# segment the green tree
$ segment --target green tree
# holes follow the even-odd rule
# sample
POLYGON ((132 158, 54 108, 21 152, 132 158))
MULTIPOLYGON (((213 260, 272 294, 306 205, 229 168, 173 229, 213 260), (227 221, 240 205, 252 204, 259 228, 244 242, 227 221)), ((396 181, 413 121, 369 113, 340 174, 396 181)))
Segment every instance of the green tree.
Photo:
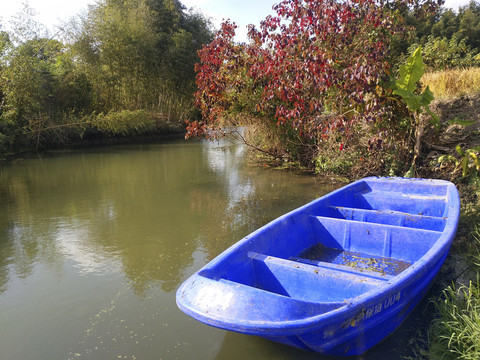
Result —
POLYGON ((50 68, 51 71, 56 80, 56 87, 53 95, 54 97, 58 115, 79 116, 90 113, 93 108, 93 101, 92 97, 93 87, 85 72, 77 65, 71 51, 65 51, 58 55, 50 68))
POLYGON ((8 141, 7 128, 3 114, 5 110, 6 99, 5 96, 6 87, 8 82, 5 72, 8 66, 6 59, 6 54, 11 44, 8 33, 1 30, 1 22, 0 25, 0 150, 4 145, 8 141))
POLYGON ((456 32, 458 31, 460 22, 458 17, 452 9, 448 9, 441 12, 440 19, 433 26, 431 32, 432 35, 437 38, 439 37, 444 38, 451 39, 456 32))
POLYGON ((64 51, 63 44, 55 40, 40 38, 27 41, 14 48, 3 58, 7 65, 3 70, 3 108, 1 113, 3 124, 11 130, 10 136, 14 139, 20 136, 28 143, 32 135, 61 121, 63 109, 57 99, 60 84, 55 72, 58 57, 62 55, 64 51))
POLYGON ((208 23, 201 15, 188 13, 178 0, 104 0, 93 6, 74 32, 73 51, 79 56, 82 65, 94 84, 95 106, 97 111, 112 111, 146 109, 157 111, 170 115, 174 113, 180 118, 186 114, 179 114, 191 107, 195 80, 194 65, 198 58, 196 52, 203 44, 212 38, 208 23))
POLYGON ((431 34, 435 38, 445 38, 449 41, 454 38, 459 44, 463 39, 466 45, 471 47, 471 49, 480 52, 480 3, 476 1, 471 1, 469 4, 460 8, 457 15, 453 10, 449 9, 442 12, 438 21, 433 25, 431 34))
MULTIPOLYGON (((429 36, 427 41, 423 44, 423 59, 426 66, 429 70, 442 70, 461 67, 464 68, 480 65, 480 58, 478 55, 478 50, 473 50, 470 45, 467 44, 467 37, 459 40, 459 36, 456 34, 450 39, 443 37, 439 37, 429 36)), ((413 44, 409 49, 409 53, 413 53, 420 44, 413 44)))
POLYGON ((195 78, 194 65, 198 60, 197 50, 212 38, 208 21, 201 15, 188 12, 178 0, 102 0, 90 7, 88 11, 66 26, 65 33, 68 40, 64 43, 56 39, 58 33, 52 36, 34 20, 35 12, 28 5, 14 18, 12 31, 8 33, 0 30, 0 146, 19 145, 25 147, 33 144, 65 142, 72 136, 82 136, 84 130, 89 128, 106 135, 119 133, 115 127, 120 126, 123 135, 168 128, 155 121, 162 116, 183 123, 193 107, 193 93, 195 89, 195 78), (109 120, 108 134, 95 124, 105 119, 109 120), (135 114, 141 114, 145 119, 145 124, 135 118, 135 114))
MULTIPOLYGON (((460 8, 458 13, 451 9, 440 8, 432 13, 427 12, 423 14, 416 9, 409 9, 403 10, 408 25, 415 27, 415 34, 414 38, 407 39, 401 38, 394 50, 398 53, 411 54, 418 46, 422 46, 424 50, 424 59, 428 68, 432 70, 460 67, 476 66, 479 60, 478 53, 480 53, 480 3, 475 0, 460 8)), ((403 61, 401 55, 399 60, 403 61)))
POLYGON ((460 7, 458 17, 460 18, 459 23, 459 28, 456 34, 460 35, 460 38, 467 38, 466 43, 474 49, 480 50, 480 3, 475 1, 471 1, 468 6, 460 7))
POLYGON ((83 20, 81 31, 74 40, 74 52, 80 56, 87 73, 95 85, 97 111, 142 108, 148 101, 149 79, 155 79, 155 54, 156 33, 152 31, 153 19, 152 13, 143 1, 130 0, 123 2, 107 0, 94 6, 83 20))

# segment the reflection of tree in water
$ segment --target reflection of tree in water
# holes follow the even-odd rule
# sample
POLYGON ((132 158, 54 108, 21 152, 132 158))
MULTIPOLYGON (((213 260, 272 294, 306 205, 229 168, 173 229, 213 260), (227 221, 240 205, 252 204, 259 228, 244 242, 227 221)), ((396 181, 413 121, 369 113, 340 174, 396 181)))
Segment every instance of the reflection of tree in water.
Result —
POLYGON ((176 143, 144 149, 135 147, 78 153, 28 160, 11 164, 0 172, 0 201, 3 205, 0 209, 0 292, 6 289, 11 278, 29 276, 39 262, 61 275, 65 261, 71 262, 79 272, 105 275, 121 272, 127 276, 136 294, 143 297, 150 286, 159 284, 165 292, 174 292, 184 276, 184 270, 192 264, 199 248, 205 251, 209 260, 251 231, 284 212, 315 196, 311 178, 297 178, 292 185, 292 174, 245 167, 242 147, 224 143, 176 143), (301 191, 307 196, 291 197, 291 193, 299 193, 298 189, 291 191, 291 186, 305 186, 301 191))
POLYGON ((336 186, 332 183, 327 183, 317 180, 310 176, 281 171, 260 169, 256 167, 249 167, 245 162, 245 147, 221 142, 217 145, 213 144, 204 147, 209 167, 214 171, 222 186, 222 190, 215 193, 198 191, 190 198, 195 201, 194 208, 205 209, 205 203, 211 204, 209 208, 211 217, 206 217, 200 230, 203 235, 203 245, 211 259, 246 235, 282 214, 326 193, 336 186))
POLYGON ((139 293, 143 292, 151 281, 161 281, 167 289, 173 290, 180 278, 182 266, 191 262, 191 255, 195 250, 194 243, 187 252, 183 238, 191 231, 178 224, 189 215, 183 210, 188 208, 188 195, 185 195, 184 184, 192 178, 190 172, 191 156, 196 154, 191 149, 174 146, 172 150, 167 146, 158 151, 136 153, 131 151, 115 153, 81 154, 42 160, 27 160, 23 164, 14 164, 1 174, 0 202, 4 203, 0 244, 0 289, 5 287, 12 271, 11 263, 18 267, 15 276, 28 276, 36 263, 57 264, 70 260, 83 272, 123 270, 139 293))
POLYGON ((30 191, 32 182, 28 177, 24 178, 22 173, 12 177, 5 176, 5 172, 1 172, 0 177, 0 219, 0 292, 6 291, 8 282, 13 277, 24 279, 32 274, 36 263, 42 263, 55 269, 59 269, 61 257, 50 234, 56 229, 52 224, 43 222, 41 218, 35 216, 30 212, 33 207, 37 206, 31 196, 30 191))
POLYGON ((7 238, 7 234, 9 233, 9 229, 10 225, 8 219, 0 215, 0 294, 7 290, 7 284, 10 279, 10 266, 12 262, 13 245, 7 238))

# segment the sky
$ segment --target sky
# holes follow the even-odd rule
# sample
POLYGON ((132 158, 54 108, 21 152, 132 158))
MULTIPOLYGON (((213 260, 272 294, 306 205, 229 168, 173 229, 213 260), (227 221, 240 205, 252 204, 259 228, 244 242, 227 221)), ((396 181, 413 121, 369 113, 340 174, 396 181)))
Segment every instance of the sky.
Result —
MULTIPOLYGON (((230 19, 238 24, 236 41, 246 41, 247 25, 250 24, 258 25, 266 16, 273 13, 272 6, 281 0, 180 0, 183 4, 189 8, 194 8, 199 10, 212 19, 213 23, 217 28, 223 19, 230 19)), ((89 4, 95 4, 97 0, 0 0, 0 14, 1 22, 4 26, 8 26, 10 19, 23 8, 23 4, 28 1, 29 6, 35 10, 37 14, 35 20, 40 23, 47 26, 51 31, 55 32, 55 27, 60 25, 83 10, 87 9, 89 4)), ((460 6, 468 4, 469 0, 446 0, 445 6, 456 10, 460 6)))

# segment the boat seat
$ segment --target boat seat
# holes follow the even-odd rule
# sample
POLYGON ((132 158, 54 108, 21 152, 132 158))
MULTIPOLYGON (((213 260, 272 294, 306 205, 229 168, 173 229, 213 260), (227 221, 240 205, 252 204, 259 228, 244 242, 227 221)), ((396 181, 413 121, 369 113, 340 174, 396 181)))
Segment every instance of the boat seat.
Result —
POLYGON ((435 217, 443 217, 444 215, 446 199, 445 196, 433 195, 407 194, 397 192, 375 191, 365 191, 354 194, 354 203, 358 206, 353 206, 365 209, 388 210, 397 211, 414 215, 423 215, 435 217))
POLYGON ((360 295, 373 289, 386 285, 386 279, 381 279, 370 274, 352 271, 348 271, 339 267, 321 267, 317 265, 279 258, 249 251, 248 255, 252 262, 255 281, 255 287, 300 300, 314 302, 320 300, 330 302, 341 302, 360 295))
POLYGON ((375 223, 420 229, 443 231, 446 223, 446 217, 438 217, 421 215, 409 214, 402 212, 390 210, 371 210, 358 208, 338 206, 330 206, 328 214, 338 218, 349 220, 364 222, 375 223))
POLYGON ((311 222, 312 230, 315 235, 317 242, 328 248, 338 249, 366 254, 399 260, 405 262, 412 263, 416 261, 424 255, 438 239, 442 234, 442 232, 422 229, 417 229, 392 225, 356 221, 322 216, 311 216, 311 222), (421 241, 417 241, 420 237, 421 241))
POLYGON ((232 324, 232 330, 239 331, 243 326, 258 330, 260 335, 262 327, 273 327, 276 322, 281 332, 289 321, 301 320, 329 312, 347 305, 345 301, 333 302, 322 299, 313 302, 287 296, 263 289, 222 278, 218 279, 212 279, 206 274, 200 273, 195 282, 191 284, 188 291, 183 291, 179 296, 194 308, 199 309, 209 316, 212 325, 217 325, 220 321, 225 328, 232 324))

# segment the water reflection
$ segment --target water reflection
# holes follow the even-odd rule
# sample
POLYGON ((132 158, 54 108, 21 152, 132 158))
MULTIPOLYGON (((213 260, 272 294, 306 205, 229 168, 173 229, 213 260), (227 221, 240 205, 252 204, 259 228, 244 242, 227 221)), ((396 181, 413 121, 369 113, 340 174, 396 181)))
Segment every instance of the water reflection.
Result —
POLYGON ((5 232, 1 239, 1 272, 12 272, 14 277, 27 278, 37 263, 60 264, 71 259, 82 272, 105 274, 122 270, 131 281, 137 293, 141 294, 151 281, 161 281, 165 291, 173 291, 179 283, 182 266, 192 261, 187 254, 195 252, 196 244, 177 240, 188 238, 196 226, 197 220, 184 210, 192 207, 185 186, 191 174, 186 173, 190 164, 199 162, 183 156, 174 160, 177 166, 172 166, 172 159, 164 159, 173 152, 166 150, 161 158, 156 158, 155 152, 145 156, 133 153, 123 157, 121 153, 68 154, 62 159, 55 157, 37 160, 26 160, 13 165, 15 171, 4 169, 1 176, 0 202, 10 205, 3 208, 2 214, 5 224, 3 228, 5 232), (5 267, 9 263, 14 264, 13 269, 5 267), (182 225, 186 218, 190 225, 182 225))
POLYGON ((94 229, 91 228, 89 223, 80 223, 74 219, 70 221, 59 221, 56 232, 54 235, 55 246, 64 258, 64 261, 69 260, 73 262, 72 266, 76 268, 78 273, 83 275, 92 274, 107 275, 121 272, 122 268, 120 259, 114 253, 108 252, 108 250, 89 241, 89 239, 95 238, 93 233, 94 229))
MULTIPOLYGON (((235 206, 243 200, 247 199, 255 193, 255 188, 249 177, 242 176, 240 164, 245 160, 245 147, 239 146, 233 146, 227 139, 220 143, 213 143, 205 147, 205 150, 209 166, 217 175, 225 179, 226 193, 228 197, 227 208, 226 212, 233 212, 235 206)), ((240 212, 235 215, 241 215, 240 212)))

